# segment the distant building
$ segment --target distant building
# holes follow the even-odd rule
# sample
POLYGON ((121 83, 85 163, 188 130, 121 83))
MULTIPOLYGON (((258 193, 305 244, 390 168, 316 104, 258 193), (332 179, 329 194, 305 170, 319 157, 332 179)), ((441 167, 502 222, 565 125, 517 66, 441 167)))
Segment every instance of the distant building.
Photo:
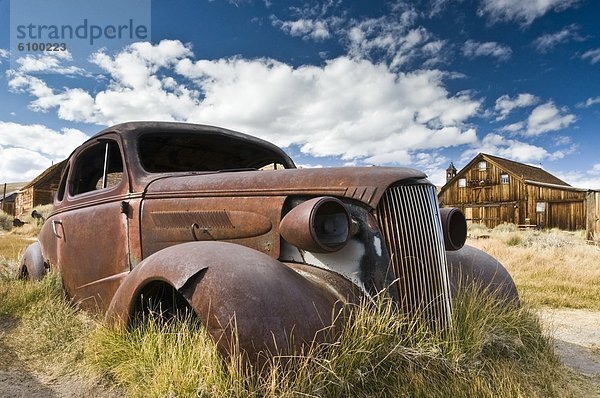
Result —
MULTIPOLYGON (((13 191, 15 192, 6 193, 6 194, 5 198, 4 196, 0 196, 0 210, 12 216, 16 215, 15 214, 15 200, 17 195, 17 191, 13 191)), ((3 193, 0 193, 0 195, 3 195, 3 193)))
MULTIPOLYGON (((450 179, 440 190, 438 196, 441 205, 461 208, 469 223, 482 223, 491 228, 503 223, 550 228, 556 227, 566 230, 586 229, 587 220, 586 203, 588 190, 573 187, 543 169, 487 154, 480 153, 450 179)), ((450 176, 453 164, 447 169, 447 175, 450 176)))
POLYGON ((39 205, 49 204, 53 202, 54 194, 57 191, 65 161, 62 161, 52 166, 46 170, 29 183, 21 188, 16 195, 15 206, 15 216, 20 217, 31 212, 33 208, 39 205))

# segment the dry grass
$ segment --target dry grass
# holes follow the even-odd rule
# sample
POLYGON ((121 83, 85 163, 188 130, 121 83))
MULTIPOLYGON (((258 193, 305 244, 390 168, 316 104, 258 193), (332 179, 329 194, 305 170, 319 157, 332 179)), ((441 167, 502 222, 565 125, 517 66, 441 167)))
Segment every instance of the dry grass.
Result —
POLYGON ((528 309, 516 309, 472 292, 456 299, 454 315, 454 330, 444 334, 431 333, 420 321, 400 316, 388 301, 366 302, 356 308, 349 308, 348 324, 335 342, 310 348, 307 352, 288 358, 273 357, 260 372, 248 369, 238 360, 223 361, 201 326, 193 322, 157 322, 153 319, 129 333, 114 331, 102 327, 95 330, 86 341, 86 358, 95 371, 103 373, 127 391, 127 396, 138 397, 194 396, 199 397, 376 397, 406 396, 427 397, 563 397, 572 395, 563 378, 558 360, 534 313, 528 309))
POLYGON ((33 242, 34 240, 28 237, 15 235, 10 233, 6 233, 4 234, 0 233, 0 258, 3 258, 11 260, 19 260, 20 256, 27 246, 33 242))
MULTIPOLYGON (((386 301, 364 303, 350 312, 348 325, 335 343, 316 347, 293 358, 274 358, 263 372, 249 371, 237 357, 225 362, 219 357, 213 344, 197 322, 156 322, 153 318, 130 333, 112 330, 82 314, 63 297, 59 275, 51 275, 43 281, 34 283, 15 280, 16 257, 30 241, 10 233, 0 237, 0 254, 11 259, 0 259, 0 318, 16 319, 17 326, 2 336, 4 344, 16 352, 22 361, 60 376, 72 372, 86 375, 92 381, 102 378, 105 383, 122 388, 126 397, 386 397, 392 396, 439 397, 574 397, 571 376, 564 373, 534 312, 527 308, 515 309, 471 292, 456 299, 454 307, 454 329, 447 335, 432 334, 417 321, 399 316, 386 301)), ((499 258, 515 276, 525 302, 544 303, 548 300, 556 306, 577 303, 586 308, 596 308, 598 291, 600 248, 585 245, 579 236, 555 231, 541 233, 532 231, 521 233, 509 226, 483 233, 490 238, 470 241, 499 258), (576 287, 561 301, 562 293, 556 286, 569 283, 576 287)))
POLYGON ((498 259, 508 270, 514 278, 521 295, 526 301, 538 305, 553 307, 584 308, 600 311, 600 247, 587 245, 581 232, 572 233, 558 230, 540 231, 519 231, 513 226, 503 226, 487 232, 489 239, 469 239, 468 244, 479 248, 498 259))
MULTIPOLYGON (((24 226, 12 228, 11 233, 24 236, 34 237, 38 235, 40 231, 43 224, 42 220, 33 218, 30 213, 25 216, 20 218, 21 221, 25 222, 24 226)), ((36 206, 33 210, 35 210, 39 213, 45 218, 47 218, 51 212, 53 207, 52 203, 47 205, 36 206)))

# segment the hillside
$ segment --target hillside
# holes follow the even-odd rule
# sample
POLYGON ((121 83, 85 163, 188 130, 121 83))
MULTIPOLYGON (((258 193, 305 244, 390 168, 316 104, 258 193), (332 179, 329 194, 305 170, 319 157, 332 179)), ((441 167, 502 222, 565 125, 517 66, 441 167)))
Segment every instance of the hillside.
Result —
MULTIPOLYGON (((11 192, 15 191, 19 189, 27 184, 27 182, 17 182, 13 183, 7 183, 6 186, 6 192, 7 194, 11 192)), ((2 195, 4 188, 4 183, 0 183, 0 199, 2 195)))

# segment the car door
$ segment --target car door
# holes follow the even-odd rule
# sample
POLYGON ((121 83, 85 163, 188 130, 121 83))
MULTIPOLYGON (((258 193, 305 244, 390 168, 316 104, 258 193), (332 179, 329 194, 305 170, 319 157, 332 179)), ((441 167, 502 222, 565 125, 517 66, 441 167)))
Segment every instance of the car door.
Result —
POLYGON ((129 190, 128 178, 122 151, 118 137, 109 135, 87 144, 76 153, 70 169, 68 177, 64 210, 52 220, 56 238, 58 263, 65 288, 70 296, 84 308, 90 310, 105 310, 124 276, 130 271, 128 251, 128 210, 127 201, 129 190))

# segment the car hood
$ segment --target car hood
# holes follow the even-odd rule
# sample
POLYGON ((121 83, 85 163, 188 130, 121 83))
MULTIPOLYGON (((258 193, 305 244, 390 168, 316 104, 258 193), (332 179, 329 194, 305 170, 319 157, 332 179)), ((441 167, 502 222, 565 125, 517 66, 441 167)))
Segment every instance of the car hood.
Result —
POLYGON ((347 168, 294 169, 283 170, 222 172, 206 174, 191 174, 164 176, 153 181, 147 185, 145 192, 146 198, 171 197, 187 197, 278 196, 301 195, 327 195, 351 198, 363 202, 374 209, 387 187, 399 182, 420 180, 425 182, 426 175, 418 170, 408 168, 378 167, 349 167, 347 168))

